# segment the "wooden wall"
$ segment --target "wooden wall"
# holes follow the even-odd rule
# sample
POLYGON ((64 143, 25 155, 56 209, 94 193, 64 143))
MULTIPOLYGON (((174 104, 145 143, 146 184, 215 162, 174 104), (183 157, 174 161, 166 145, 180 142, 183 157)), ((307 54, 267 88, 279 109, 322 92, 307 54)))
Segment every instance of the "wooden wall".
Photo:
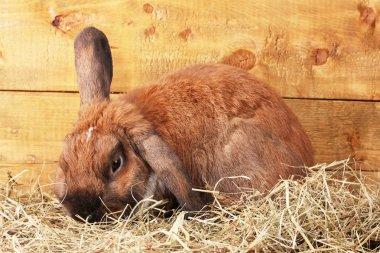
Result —
POLYGON ((270 83, 285 99, 298 116, 309 134, 314 145, 317 161, 321 163, 352 157, 364 163, 363 167, 371 177, 380 179, 380 32, 377 21, 380 10, 380 1, 336 0, 289 0, 267 1, 238 0, 234 1, 219 0, 179 1, 163 0, 55 1, 17 0, 19 1, 0 1, 0 182, 27 169, 22 180, 28 180, 39 174, 42 183, 50 182, 60 151, 62 139, 69 130, 76 116, 79 105, 73 59, 73 41, 78 32, 86 26, 94 25, 106 33, 110 41, 114 62, 114 79, 112 88, 113 92, 121 92, 148 82, 171 70, 194 63, 226 62, 230 64, 237 64, 270 83))

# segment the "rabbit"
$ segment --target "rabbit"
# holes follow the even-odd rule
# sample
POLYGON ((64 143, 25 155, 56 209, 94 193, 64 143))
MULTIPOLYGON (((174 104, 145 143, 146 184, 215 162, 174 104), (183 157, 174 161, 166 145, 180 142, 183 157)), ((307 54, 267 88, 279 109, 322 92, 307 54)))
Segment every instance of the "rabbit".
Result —
POLYGON ((140 200, 151 196, 156 200, 167 199, 167 209, 179 207, 186 211, 198 211, 213 201, 213 196, 207 191, 195 191, 194 188, 211 188, 222 192, 239 194, 245 187, 266 193, 282 178, 303 178, 306 174, 305 168, 314 164, 312 144, 297 118, 281 98, 269 86, 241 68, 222 64, 198 64, 169 73, 151 84, 130 90, 116 99, 110 100, 110 86, 113 73, 112 58, 108 41, 104 33, 91 26, 81 31, 74 41, 75 63, 80 99, 80 109, 77 120, 71 131, 65 138, 56 174, 55 193, 67 213, 75 219, 82 218, 91 222, 100 221, 106 213, 120 211, 127 215, 140 200), (229 177, 236 177, 230 180, 220 180, 229 177))

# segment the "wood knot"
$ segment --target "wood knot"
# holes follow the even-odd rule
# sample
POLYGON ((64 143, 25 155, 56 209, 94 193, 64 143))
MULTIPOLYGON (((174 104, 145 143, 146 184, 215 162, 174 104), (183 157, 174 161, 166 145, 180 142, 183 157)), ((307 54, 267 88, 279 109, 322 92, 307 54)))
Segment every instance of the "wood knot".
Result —
POLYGON ((51 23, 52 26, 64 32, 67 32, 76 27, 81 25, 87 21, 91 17, 86 16, 81 13, 77 12, 69 12, 71 13, 62 14, 55 16, 55 17, 51 23))
POLYGON ((155 34, 156 30, 157 29, 153 26, 150 27, 145 29, 144 32, 145 36, 148 37, 153 36, 155 34))
POLYGON ((245 49, 238 49, 231 54, 227 56, 224 57, 221 61, 221 63, 233 66, 239 67, 243 69, 248 70, 252 69, 255 66, 256 58, 255 54, 249 50, 245 49))
POLYGON ((360 135, 359 131, 356 129, 348 129, 344 131, 344 134, 346 137, 347 144, 351 152, 350 156, 351 155, 356 161, 363 161, 367 159, 366 155, 365 154, 362 150, 361 144, 360 135))
POLYGON ((145 3, 143 6, 143 11, 146 13, 152 13, 154 9, 154 7, 149 3, 145 3))
POLYGON ((376 24, 376 13, 374 9, 370 7, 364 6, 359 6, 360 18, 361 22, 362 22, 372 28, 374 28, 376 24))
POLYGON ((179 37, 185 41, 189 41, 188 40, 192 33, 192 30, 189 28, 188 28, 184 30, 179 33, 179 37))
POLYGON ((354 129, 349 129, 344 132, 345 136, 346 134, 346 139, 349 146, 352 151, 355 151, 361 148, 360 135, 358 130, 354 129))
POLYGON ((61 15, 57 15, 51 23, 54 27, 59 27, 61 23, 62 19, 63 21, 63 16, 61 15))
POLYGON ((325 48, 317 48, 312 50, 310 58, 311 60, 311 64, 314 65, 322 65, 326 63, 329 56, 329 50, 325 48))

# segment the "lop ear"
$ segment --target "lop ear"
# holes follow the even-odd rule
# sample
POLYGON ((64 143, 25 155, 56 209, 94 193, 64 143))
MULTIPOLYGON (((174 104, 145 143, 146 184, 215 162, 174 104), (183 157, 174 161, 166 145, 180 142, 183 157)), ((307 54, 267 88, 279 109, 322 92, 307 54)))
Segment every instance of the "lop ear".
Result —
POLYGON ((201 199, 198 192, 192 190, 193 185, 188 174, 184 169, 180 160, 173 149, 157 135, 154 134, 136 144, 140 155, 144 161, 148 164, 157 176, 157 177, 176 198, 178 202, 183 208, 184 210, 191 211, 200 211, 205 205, 201 199))
POLYGON ((79 89, 81 105, 82 106, 96 100, 109 100, 110 88, 113 74, 112 57, 108 41, 104 33, 93 27, 88 27, 81 31, 76 38, 74 43, 75 55, 75 64, 79 89))

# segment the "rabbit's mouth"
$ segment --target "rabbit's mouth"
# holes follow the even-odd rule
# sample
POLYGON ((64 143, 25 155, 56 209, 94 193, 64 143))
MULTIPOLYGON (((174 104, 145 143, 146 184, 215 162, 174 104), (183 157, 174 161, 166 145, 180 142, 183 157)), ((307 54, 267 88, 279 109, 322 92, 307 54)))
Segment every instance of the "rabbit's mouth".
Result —
POLYGON ((111 211, 104 208, 100 205, 96 210, 92 209, 93 211, 86 209, 79 212, 72 211, 70 214, 71 218, 73 218, 75 221, 87 223, 99 223, 97 222, 104 223, 108 223, 114 221, 118 219, 122 213, 121 211, 115 212, 111 212, 111 211))
POLYGON ((71 217, 75 220, 79 222, 92 223, 99 222, 103 220, 104 214, 102 216, 102 214, 98 212, 94 212, 86 216, 78 215, 80 214, 71 215, 71 217))

